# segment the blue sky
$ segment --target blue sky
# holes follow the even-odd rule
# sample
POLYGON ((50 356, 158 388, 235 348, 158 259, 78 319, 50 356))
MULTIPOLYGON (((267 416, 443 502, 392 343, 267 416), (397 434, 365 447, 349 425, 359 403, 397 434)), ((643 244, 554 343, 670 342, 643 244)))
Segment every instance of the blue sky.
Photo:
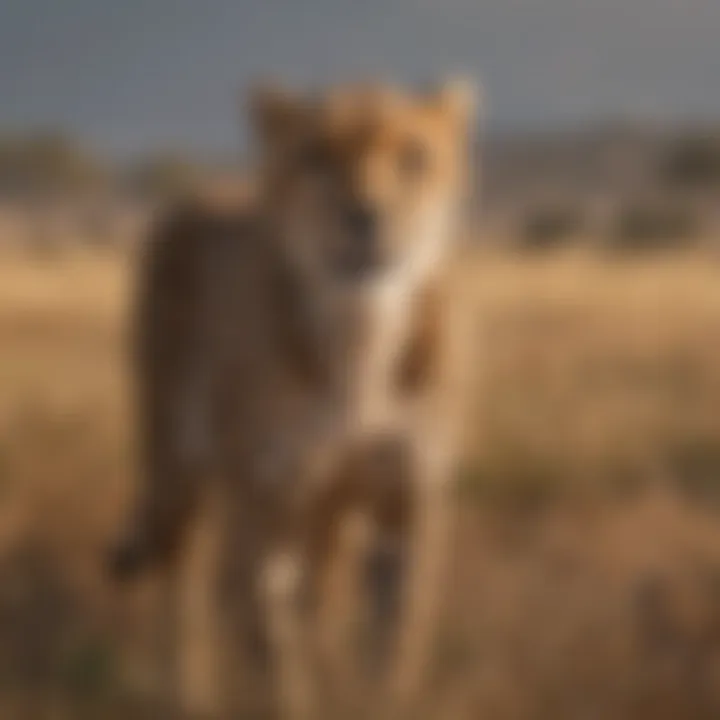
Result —
POLYGON ((488 95, 490 116, 495 127, 535 127, 628 116, 675 120, 707 120, 720 117, 720 0, 1 0, 0 15, 0 130, 60 126, 88 137, 98 146, 123 153, 161 146, 223 152, 241 144, 240 97, 243 89, 257 74, 274 74, 298 83, 339 81, 357 76, 380 74, 399 79, 426 79, 457 71, 481 77, 488 95))

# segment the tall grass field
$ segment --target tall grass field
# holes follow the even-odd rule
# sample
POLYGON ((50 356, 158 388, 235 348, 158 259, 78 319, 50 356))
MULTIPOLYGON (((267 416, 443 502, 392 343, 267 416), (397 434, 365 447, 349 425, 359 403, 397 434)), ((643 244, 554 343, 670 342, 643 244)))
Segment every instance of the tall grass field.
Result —
MULTIPOLYGON (((460 511, 448 588, 448 607, 427 692, 426 718, 509 720, 683 720, 720 718, 720 258, 694 254, 621 259, 576 253, 533 258, 477 253, 472 272, 477 302, 476 382, 471 438, 456 490, 460 511)), ((0 720, 159 717, 149 700, 154 583, 121 594, 106 583, 101 571, 102 557, 135 483, 131 395, 127 367, 127 306, 135 263, 129 254, 69 251, 47 258, 7 249, 0 257, 0 720)))

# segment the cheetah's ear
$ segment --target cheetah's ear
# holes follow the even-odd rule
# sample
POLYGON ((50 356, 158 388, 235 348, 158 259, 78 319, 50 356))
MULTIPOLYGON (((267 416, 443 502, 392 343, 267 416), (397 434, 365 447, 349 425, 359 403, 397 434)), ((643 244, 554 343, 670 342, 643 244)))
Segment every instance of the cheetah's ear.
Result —
POLYGON ((447 113, 454 121, 468 128, 472 127, 477 120, 482 102, 482 94, 478 85, 468 78, 458 77, 449 80, 442 84, 436 96, 438 102, 443 111, 447 113))
POLYGON ((249 95, 247 104, 252 128, 257 137, 264 146, 269 147, 284 143, 293 132, 298 128, 302 114, 302 104, 299 97, 281 86, 267 83, 261 83, 252 88, 249 95))

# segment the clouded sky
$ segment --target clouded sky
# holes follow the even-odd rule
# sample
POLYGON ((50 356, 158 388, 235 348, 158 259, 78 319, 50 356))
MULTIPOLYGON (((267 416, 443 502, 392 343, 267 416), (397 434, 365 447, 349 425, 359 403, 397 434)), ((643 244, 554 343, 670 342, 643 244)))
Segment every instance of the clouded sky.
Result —
POLYGON ((458 70, 482 78, 489 100, 490 117, 496 127, 545 125, 628 115, 667 118, 720 118, 720 0, 0 0, 0 129, 58 125, 88 136, 100 146, 125 152, 161 145, 222 151, 238 144, 238 93, 258 74, 273 74, 299 82, 323 82, 379 73, 402 79, 425 79, 458 70))

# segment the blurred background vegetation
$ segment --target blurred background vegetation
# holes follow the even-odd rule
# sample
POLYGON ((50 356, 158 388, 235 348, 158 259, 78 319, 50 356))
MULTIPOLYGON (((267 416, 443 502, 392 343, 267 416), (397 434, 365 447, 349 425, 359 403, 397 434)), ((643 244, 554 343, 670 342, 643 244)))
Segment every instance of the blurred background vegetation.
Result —
MULTIPOLYGON (((618 124, 558 133, 492 136, 481 151, 482 178, 477 192, 483 198, 479 243, 536 252, 576 246, 632 251, 681 248, 697 245, 713 246, 720 232, 720 130, 714 128, 660 131, 647 124, 618 124)), ((0 241, 23 243, 23 239, 45 246, 67 241, 107 244, 131 242, 137 235, 137 222, 146 218, 158 205, 217 176, 243 178, 244 168, 239 161, 222 165, 177 151, 160 151, 134 158, 112 161, 71 136, 56 131, 22 136, 0 136, 0 225, 10 223, 16 232, 4 234, 0 241)))

